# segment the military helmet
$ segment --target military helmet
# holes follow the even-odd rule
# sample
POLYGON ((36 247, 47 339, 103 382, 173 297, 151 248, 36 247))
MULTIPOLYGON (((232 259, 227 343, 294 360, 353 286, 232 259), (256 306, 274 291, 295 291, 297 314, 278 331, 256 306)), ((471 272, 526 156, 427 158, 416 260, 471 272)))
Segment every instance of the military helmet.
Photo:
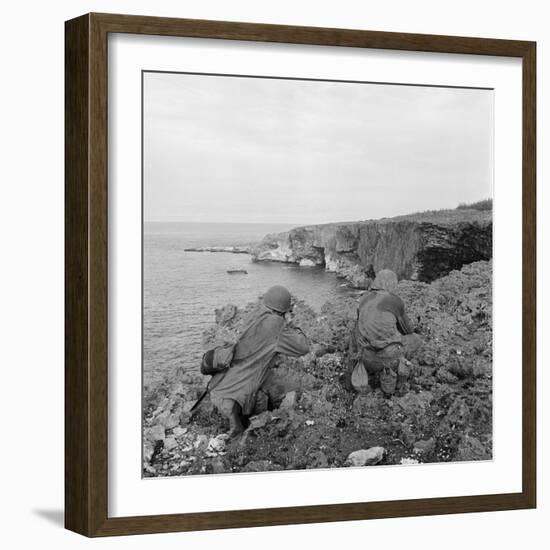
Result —
POLYGON ((281 313, 287 313, 291 308, 291 296, 289 291, 284 287, 279 285, 275 285, 266 292, 263 297, 263 304, 267 307, 281 313))

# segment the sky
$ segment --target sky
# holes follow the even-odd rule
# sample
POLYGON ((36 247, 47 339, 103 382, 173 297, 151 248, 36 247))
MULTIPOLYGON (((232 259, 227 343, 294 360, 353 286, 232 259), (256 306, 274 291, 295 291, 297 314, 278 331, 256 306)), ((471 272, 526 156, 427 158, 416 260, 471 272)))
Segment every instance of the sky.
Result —
POLYGON ((493 159, 493 91, 364 83, 352 83, 183 74, 145 73, 143 94, 144 221, 231 222, 307 224, 374 219, 439 208, 454 208, 460 203, 492 197, 493 159))

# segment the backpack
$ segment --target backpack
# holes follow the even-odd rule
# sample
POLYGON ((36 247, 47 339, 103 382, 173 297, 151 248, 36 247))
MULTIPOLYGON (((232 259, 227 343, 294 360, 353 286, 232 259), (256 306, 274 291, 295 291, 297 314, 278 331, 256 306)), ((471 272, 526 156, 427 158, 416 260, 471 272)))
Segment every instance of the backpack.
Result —
POLYGON ((230 368, 235 353, 236 345, 235 343, 232 344, 225 344, 209 350, 205 352, 202 358, 200 369, 201 374, 206 375, 214 375, 220 372, 222 372, 230 368))
MULTIPOLYGON (((225 344, 209 350, 202 357, 200 369, 201 374, 213 376, 218 373, 228 370, 231 366, 237 343, 232 344, 225 344)), ((210 390, 210 384, 212 381, 212 377, 208 383, 206 388, 191 408, 189 412, 194 413, 210 390)))
POLYGON ((360 393, 367 391, 369 387, 369 381, 368 374, 362 361, 358 361, 355 365, 352 372, 351 377, 351 384, 354 390, 360 393))

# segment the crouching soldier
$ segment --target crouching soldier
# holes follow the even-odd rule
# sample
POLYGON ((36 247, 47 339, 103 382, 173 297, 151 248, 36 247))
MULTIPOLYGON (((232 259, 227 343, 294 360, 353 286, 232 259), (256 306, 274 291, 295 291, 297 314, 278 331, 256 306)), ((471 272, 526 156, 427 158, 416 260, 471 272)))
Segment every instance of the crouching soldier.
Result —
POLYGON ((262 389, 268 377, 269 372, 278 354, 291 357, 298 357, 309 353, 309 344, 307 338, 299 328, 294 327, 288 319, 291 308, 291 296, 287 289, 281 286, 274 286, 264 294, 260 308, 253 313, 235 346, 234 353, 230 368, 213 376, 209 385, 212 402, 220 412, 228 418, 230 423, 230 437, 237 435, 244 431, 244 422, 250 416, 267 410, 268 402, 268 394, 262 389))
MULTIPOLYGON (((409 373, 407 364, 403 359, 410 359, 419 348, 422 342, 420 336, 414 333, 411 323, 405 312, 404 302, 393 292, 397 285, 397 276, 393 271, 384 269, 377 274, 371 289, 361 300, 358 307, 357 319, 350 338, 350 356, 362 363, 368 374, 370 380, 379 381, 382 391, 390 395, 406 383, 409 373)), ((350 365, 347 384, 351 385, 352 373, 357 364, 354 360, 350 365)))

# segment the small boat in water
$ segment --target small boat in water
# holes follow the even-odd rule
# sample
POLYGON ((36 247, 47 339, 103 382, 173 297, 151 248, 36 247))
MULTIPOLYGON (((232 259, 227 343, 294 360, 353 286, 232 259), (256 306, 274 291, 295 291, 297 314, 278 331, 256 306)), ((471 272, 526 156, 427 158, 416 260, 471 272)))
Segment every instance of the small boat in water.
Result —
POLYGON ((227 273, 232 274, 248 274, 247 270, 243 269, 227 269, 227 273))

